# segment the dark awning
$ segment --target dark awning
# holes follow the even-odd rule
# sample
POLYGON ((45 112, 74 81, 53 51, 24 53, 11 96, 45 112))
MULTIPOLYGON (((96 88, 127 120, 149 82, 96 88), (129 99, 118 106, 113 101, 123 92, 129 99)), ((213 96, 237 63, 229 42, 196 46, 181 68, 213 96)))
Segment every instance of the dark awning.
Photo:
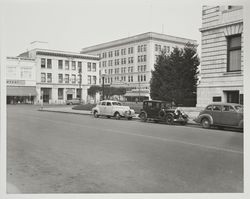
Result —
POLYGON ((17 86, 19 87, 15 86, 17 87, 11 86, 7 86, 7 96, 35 96, 37 95, 36 91, 36 87, 32 86, 17 86))
POLYGON ((130 92, 128 92, 123 96, 128 97, 139 97, 140 96, 145 97, 149 97, 149 93, 145 93, 133 92, 134 93, 130 92))

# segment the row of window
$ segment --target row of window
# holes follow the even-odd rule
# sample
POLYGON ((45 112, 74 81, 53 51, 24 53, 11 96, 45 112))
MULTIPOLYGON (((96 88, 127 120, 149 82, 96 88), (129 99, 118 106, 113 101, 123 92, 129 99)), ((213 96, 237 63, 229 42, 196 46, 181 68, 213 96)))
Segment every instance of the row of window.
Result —
POLYGON ((171 52, 170 51, 170 46, 164 46, 166 45, 162 46, 158 44, 155 44, 155 51, 158 52, 163 51, 167 53, 171 52))
MULTIPOLYGON (((106 74, 113 74, 113 70, 114 72, 114 74, 118 74, 120 73, 120 69, 121 69, 121 73, 126 73, 126 69, 127 69, 127 73, 133 73, 134 71, 134 67, 132 66, 129 67, 125 67, 117 68, 113 69, 115 70, 111 69, 105 69, 104 72, 106 74)), ((138 65, 137 72, 145 72, 146 70, 146 65, 140 65, 139 67, 138 65)))
MULTIPOLYGON (((122 55, 126 55, 127 51, 129 55, 130 54, 133 54, 134 52, 134 47, 130 47, 126 49, 127 48, 125 48, 118 50, 114 50, 114 56, 119 56, 120 54, 122 55)), ((102 55, 100 53, 99 56, 100 57, 102 58, 113 57, 113 51, 108 51, 110 52, 103 52, 102 55)), ((141 45, 138 45, 137 53, 138 52, 146 52, 147 48, 147 45, 145 44, 141 45)))
MULTIPOLYGON (((71 75, 71 79, 69 74, 64 74, 64 76, 63 78, 63 74, 58 74, 58 83, 73 83, 71 84, 81 83, 82 79, 82 78, 81 74, 79 74, 77 79, 76 80, 76 75, 74 74, 71 75)), ((41 82, 46 83, 44 82, 51 83, 52 83, 52 73, 41 73, 41 82)), ((96 76, 92 76, 88 75, 88 84, 96 84, 96 76)))
MULTIPOLYGON (((106 77, 104 80, 105 83, 108 84, 112 84, 114 79, 115 82, 126 82, 126 80, 129 82, 134 82, 134 76, 132 75, 128 75, 130 76, 115 76, 114 78, 112 77, 106 77)), ((137 82, 146 82, 146 76, 145 74, 143 75, 138 75, 137 78, 137 82)), ((102 81, 100 77, 100 83, 101 85, 101 81, 102 81)))
MULTIPOLYGON (((108 62, 108 66, 113 66, 113 62, 115 66, 119 65, 121 63, 121 65, 125 65, 127 62, 128 60, 128 64, 133 63, 134 63, 134 57, 129 57, 127 58, 116 59, 114 60, 103 61, 99 63, 100 67, 103 66, 101 67, 106 67, 108 62), (120 61, 121 59, 121 62, 120 61)), ((140 62, 146 62, 147 58, 147 56, 145 55, 139 55, 137 61, 140 62)))
MULTIPOLYGON (((64 68, 66 70, 70 70, 70 61, 68 60, 58 60, 58 69, 62 69, 64 68)), ((49 59, 41 58, 41 68, 53 69, 52 68, 52 59, 49 59)), ((76 70, 76 64, 77 62, 77 67, 79 72, 82 72, 82 62, 78 61, 79 62, 73 61, 71 61, 71 70, 76 70)), ((96 72, 97 68, 96 67, 96 63, 87 62, 87 69, 90 73, 90 71, 95 72, 96 72)))

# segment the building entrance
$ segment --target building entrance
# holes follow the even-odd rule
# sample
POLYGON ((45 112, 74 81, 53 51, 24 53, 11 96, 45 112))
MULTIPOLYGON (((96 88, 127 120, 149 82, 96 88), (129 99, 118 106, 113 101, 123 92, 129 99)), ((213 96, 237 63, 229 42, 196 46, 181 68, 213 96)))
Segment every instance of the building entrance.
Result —
POLYGON ((49 103, 49 101, 51 98, 52 89, 50 88, 41 88, 41 93, 43 93, 43 102, 45 103, 49 103))

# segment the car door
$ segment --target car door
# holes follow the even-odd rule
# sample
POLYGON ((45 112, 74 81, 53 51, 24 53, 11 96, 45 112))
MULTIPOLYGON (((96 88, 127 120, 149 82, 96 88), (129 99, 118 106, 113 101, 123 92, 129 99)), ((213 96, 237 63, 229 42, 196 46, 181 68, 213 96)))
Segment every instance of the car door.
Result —
POLYGON ((234 108, 232 107, 234 106, 228 105, 223 105, 222 108, 221 119, 221 123, 222 125, 233 126, 237 126, 239 121, 238 120, 238 114, 234 108))
POLYGON ((221 109, 221 105, 213 105, 212 110, 212 116, 214 124, 219 124, 217 125, 221 124, 221 113, 222 113, 221 109))
POLYGON ((101 102, 99 106, 99 109, 100 113, 98 114, 103 115, 104 115, 105 110, 104 110, 106 106, 106 102, 101 102))
POLYGON ((112 113, 113 109, 112 102, 108 101, 105 108, 105 114, 108 115, 114 115, 112 113))

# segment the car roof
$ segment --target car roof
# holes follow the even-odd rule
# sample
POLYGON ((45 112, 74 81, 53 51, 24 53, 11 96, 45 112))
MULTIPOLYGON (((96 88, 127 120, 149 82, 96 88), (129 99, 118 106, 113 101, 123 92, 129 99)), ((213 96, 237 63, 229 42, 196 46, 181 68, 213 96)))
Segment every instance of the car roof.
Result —
POLYGON ((222 103, 212 103, 206 106, 213 105, 225 105, 238 106, 238 105, 243 106, 243 105, 235 103, 224 103, 220 102, 222 103))

